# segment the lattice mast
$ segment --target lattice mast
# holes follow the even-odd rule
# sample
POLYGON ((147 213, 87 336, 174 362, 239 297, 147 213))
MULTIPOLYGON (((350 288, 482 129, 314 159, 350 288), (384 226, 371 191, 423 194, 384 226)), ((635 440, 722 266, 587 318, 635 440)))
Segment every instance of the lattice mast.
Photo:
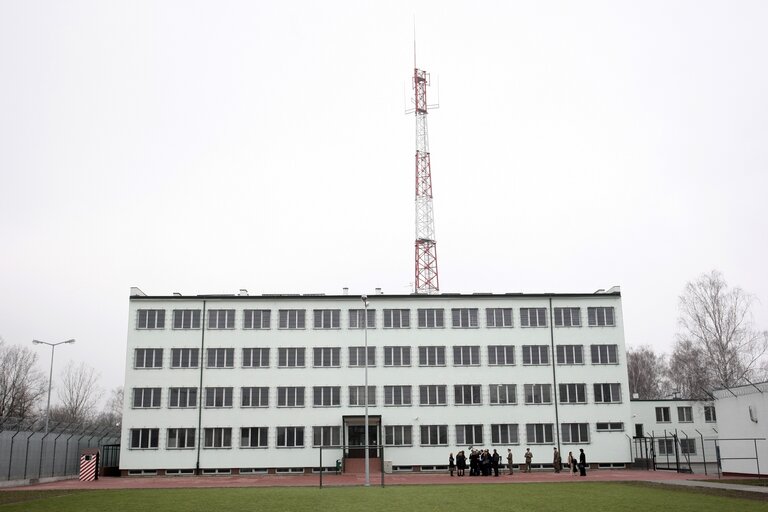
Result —
POLYGON ((433 294, 439 292, 438 268, 435 235, 430 157, 427 121, 428 107, 437 105, 427 105, 427 88, 430 84, 430 74, 416 66, 415 43, 414 45, 414 72, 413 79, 415 127, 416 142, 415 161, 415 273, 414 290, 416 294, 433 294))

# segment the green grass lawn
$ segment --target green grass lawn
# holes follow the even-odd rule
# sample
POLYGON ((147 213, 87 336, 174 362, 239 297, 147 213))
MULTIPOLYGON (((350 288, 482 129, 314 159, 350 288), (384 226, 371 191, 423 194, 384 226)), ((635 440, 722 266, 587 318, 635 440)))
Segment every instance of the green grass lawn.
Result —
POLYGON ((119 490, 64 492, 60 491, 0 492, 0 512, 22 511, 81 512, 97 511, 104 512, 185 512, 278 511, 317 512, 404 511, 413 512, 449 511, 478 508, 484 512, 509 511, 534 512, 538 511, 555 512, 647 512, 655 510, 709 512, 737 511, 741 512, 766 511, 766 502, 758 500, 709 495, 692 490, 632 484, 592 483, 469 485, 394 486, 385 488, 254 488, 119 490), (23 497, 29 495, 29 500, 10 503, 23 497))

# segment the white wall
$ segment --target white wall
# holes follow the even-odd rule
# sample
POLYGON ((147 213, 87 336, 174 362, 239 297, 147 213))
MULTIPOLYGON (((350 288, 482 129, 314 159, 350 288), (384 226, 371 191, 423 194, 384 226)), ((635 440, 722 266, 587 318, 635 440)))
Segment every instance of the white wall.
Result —
POLYGON ((758 390, 751 386, 744 386, 731 389, 736 396, 725 390, 715 391, 717 416, 720 420, 720 454, 722 459, 722 469, 724 473, 732 473, 754 475, 758 474, 757 461, 753 459, 758 456, 760 469, 759 474, 764 475, 768 474, 768 437, 768 383, 757 384, 758 390), (732 460, 735 458, 750 458, 742 460, 732 460), (748 438, 761 438, 756 441, 748 438))

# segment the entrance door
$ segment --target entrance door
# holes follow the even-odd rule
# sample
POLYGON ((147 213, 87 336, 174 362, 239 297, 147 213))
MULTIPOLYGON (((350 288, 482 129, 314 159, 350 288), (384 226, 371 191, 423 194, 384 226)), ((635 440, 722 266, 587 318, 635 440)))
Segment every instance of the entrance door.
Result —
POLYGON ((644 437, 644 433, 643 424, 635 424, 635 436, 638 437, 644 437))
MULTIPOLYGON (((355 458, 365 458, 365 453, 364 447, 365 445, 365 425, 348 425, 347 437, 349 448, 348 453, 348 457, 355 458)), ((378 456, 378 425, 369 425, 369 457, 374 458, 378 456)))

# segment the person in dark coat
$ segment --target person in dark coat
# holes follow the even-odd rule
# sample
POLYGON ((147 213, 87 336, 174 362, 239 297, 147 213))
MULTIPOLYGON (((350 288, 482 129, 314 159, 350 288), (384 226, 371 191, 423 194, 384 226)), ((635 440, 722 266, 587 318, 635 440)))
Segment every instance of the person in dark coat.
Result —
POLYGON ((457 476, 462 477, 460 476, 465 476, 466 462, 466 457, 463 450, 458 452, 456 457, 457 469, 457 476))
POLYGON ((491 462, 492 464, 492 468, 494 472, 494 476, 497 477, 499 476, 499 465, 500 457, 495 448, 493 451, 491 462))
POLYGON ((450 453, 449 456, 449 468, 450 476, 453 477, 453 474, 456 466, 455 465, 455 461, 454 457, 452 453, 450 453))
POLYGON ((579 462, 579 466, 580 476, 586 476, 586 457, 583 449, 580 449, 579 462))

